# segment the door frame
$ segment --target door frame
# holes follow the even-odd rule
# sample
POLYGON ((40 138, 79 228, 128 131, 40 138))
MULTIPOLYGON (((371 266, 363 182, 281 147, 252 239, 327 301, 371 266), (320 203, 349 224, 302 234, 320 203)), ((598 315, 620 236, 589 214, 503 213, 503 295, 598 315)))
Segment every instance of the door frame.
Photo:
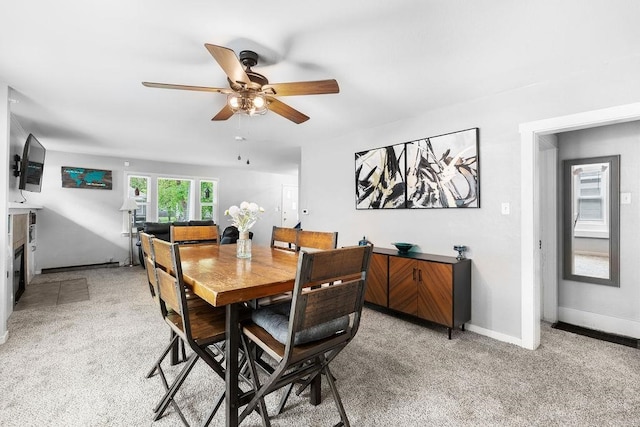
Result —
POLYGON ((541 238, 540 211, 540 157, 539 150, 543 147, 545 135, 632 121, 640 120, 640 103, 624 105, 525 123, 519 125, 521 150, 521 265, 521 346, 528 349, 536 349, 540 343, 541 265, 539 243, 541 238))

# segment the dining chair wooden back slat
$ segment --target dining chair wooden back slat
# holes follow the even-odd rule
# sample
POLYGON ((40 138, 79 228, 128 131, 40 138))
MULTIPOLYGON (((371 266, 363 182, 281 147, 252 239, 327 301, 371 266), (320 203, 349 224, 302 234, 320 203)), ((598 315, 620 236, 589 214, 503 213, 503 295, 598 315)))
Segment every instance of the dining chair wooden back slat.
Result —
POLYGON ((297 237, 299 230, 295 228, 273 226, 271 240, 271 247, 274 248, 291 251, 296 251, 297 245, 297 237))
POLYGON ((151 296, 157 301, 158 290, 157 289, 157 283, 154 266, 154 262, 151 256, 151 240, 154 236, 147 233, 142 232, 140 233, 141 249, 142 249, 144 266, 146 270, 151 296))
POLYGON ((180 302, 180 297, 176 289, 177 285, 175 278, 173 276, 162 269, 157 269, 156 271, 158 282, 158 286, 160 298, 167 307, 167 308, 172 310, 178 314, 182 314, 182 306, 180 302))
POLYGON ((298 233, 296 247, 298 251, 304 248, 308 248, 324 250, 333 249, 337 247, 338 232, 328 232, 316 231, 300 230, 298 233))
POLYGON ((198 226, 194 225, 190 226, 176 226, 172 225, 170 229, 170 238, 172 243, 188 244, 207 243, 219 243, 219 230, 217 225, 206 225, 198 226))

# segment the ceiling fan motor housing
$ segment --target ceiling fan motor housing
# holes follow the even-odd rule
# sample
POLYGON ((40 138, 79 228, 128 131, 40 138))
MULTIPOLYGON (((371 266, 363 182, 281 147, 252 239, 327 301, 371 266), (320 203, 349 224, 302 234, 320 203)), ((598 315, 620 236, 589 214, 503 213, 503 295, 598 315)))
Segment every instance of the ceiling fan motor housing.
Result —
POLYGON ((244 50, 240 52, 239 57, 241 63, 246 67, 252 67, 256 65, 258 61, 259 57, 259 55, 255 52, 247 50, 244 50))
POLYGON ((259 55, 255 52, 247 50, 242 50, 239 55, 240 62, 246 67, 245 71, 251 82, 255 83, 261 86, 268 84, 268 79, 264 76, 251 70, 251 67, 255 66, 258 63, 259 55))

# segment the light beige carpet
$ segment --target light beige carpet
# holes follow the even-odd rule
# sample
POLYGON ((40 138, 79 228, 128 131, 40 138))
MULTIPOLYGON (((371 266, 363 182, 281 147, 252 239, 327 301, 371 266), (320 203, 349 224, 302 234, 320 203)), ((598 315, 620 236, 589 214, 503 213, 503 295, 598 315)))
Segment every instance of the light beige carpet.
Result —
MULTIPOLYGON (((542 327, 542 344, 538 350, 530 351, 469 332, 456 332, 450 341, 442 328, 421 326, 365 308, 362 325, 357 337, 334 362, 332 369, 352 426, 636 426, 640 424, 640 352, 634 349, 552 329, 545 323, 542 327)), ((9 320, 9 341, 0 346, 0 426, 180 426, 180 419, 172 409, 158 422, 152 422, 152 408, 162 392, 159 378, 145 379, 145 374, 166 343, 169 333, 150 297, 144 271, 140 268, 123 267, 46 275, 46 281, 87 278, 90 300, 13 312, 9 320)), ((177 397, 192 425, 199 425, 213 400, 223 390, 223 383, 200 361, 177 397)), ((290 399, 288 409, 272 420, 273 426, 333 426, 339 419, 327 385, 323 382, 323 403, 315 408, 306 403, 307 393, 290 399)), ((259 417, 253 416, 242 425, 259 426, 259 417)), ((219 412, 212 425, 223 426, 223 414, 219 412)), ((271 409, 279 396, 273 394, 267 403, 271 409)))

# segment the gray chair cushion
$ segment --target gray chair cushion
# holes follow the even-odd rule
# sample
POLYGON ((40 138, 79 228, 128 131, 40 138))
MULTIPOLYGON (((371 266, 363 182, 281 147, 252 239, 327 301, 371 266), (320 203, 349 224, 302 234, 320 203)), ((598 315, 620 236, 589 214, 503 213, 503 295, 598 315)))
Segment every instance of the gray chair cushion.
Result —
MULTIPOLYGON (((278 341, 283 344, 286 344, 289 322, 289 317, 291 309, 291 302, 272 305, 252 311, 252 318, 253 322, 264 329, 278 341)), ((297 333, 294 341, 294 345, 298 345, 326 338, 346 329, 349 324, 349 316, 343 316, 343 317, 326 322, 304 330, 297 333)))

